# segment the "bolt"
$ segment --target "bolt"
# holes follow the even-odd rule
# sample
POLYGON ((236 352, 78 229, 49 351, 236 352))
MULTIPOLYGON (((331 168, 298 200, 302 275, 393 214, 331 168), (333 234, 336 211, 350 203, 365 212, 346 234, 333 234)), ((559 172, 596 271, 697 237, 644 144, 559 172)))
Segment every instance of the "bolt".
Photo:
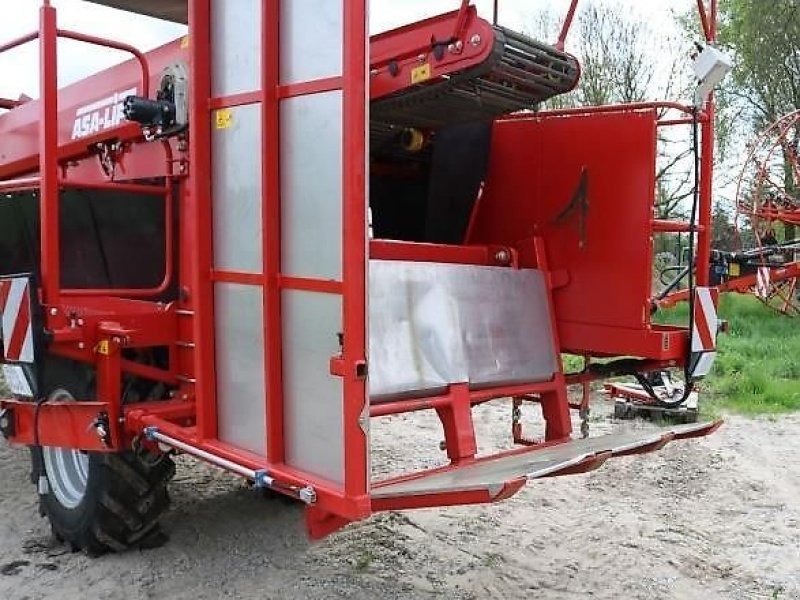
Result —
POLYGON ((426 58, 427 58, 426 54, 419 54, 417 58, 418 62, 422 63, 425 62, 426 58))
POLYGON ((84 320, 80 318, 77 321, 78 326, 84 326, 84 320))
POLYGON ((49 314, 52 316, 56 316, 58 313, 58 309, 54 307, 49 309, 49 314))
POLYGON ((79 342, 78 344, 78 348, 82 350, 83 349, 85 348, 85 343, 83 342, 79 342))
POLYGON ((114 336, 112 339, 112 340, 115 344, 120 345, 122 341, 120 337, 118 336, 114 336))
POLYGON ((461 40, 457 40, 455 43, 451 43, 448 47, 448 51, 452 54, 456 54, 460 53, 463 49, 463 43, 461 40))
POLYGON ((505 265, 509 263, 510 259, 510 253, 505 249, 501 249, 496 252, 495 256, 495 260, 500 264, 505 265))
POLYGON ((444 452, 447 448, 447 444, 445 440, 442 440, 439 445, 439 449, 444 452))
POLYGON ((474 34, 470 39, 470 43, 474 46, 478 46, 481 44, 482 40, 481 36, 478 34, 474 34))

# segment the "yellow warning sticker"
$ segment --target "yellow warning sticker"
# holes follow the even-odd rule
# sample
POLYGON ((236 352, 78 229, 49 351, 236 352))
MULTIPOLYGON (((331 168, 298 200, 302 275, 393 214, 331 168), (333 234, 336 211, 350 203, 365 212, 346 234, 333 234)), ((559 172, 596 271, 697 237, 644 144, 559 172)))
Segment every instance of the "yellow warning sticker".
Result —
POLYGON ((105 355, 109 355, 110 351, 110 345, 108 340, 101 340, 96 346, 94 351, 98 354, 105 355))
POLYGON ((183 37, 182 36, 180 43, 180 47, 181 49, 185 49, 189 48, 190 41, 190 37, 188 35, 183 37))
POLYGON ((740 275, 740 265, 737 263, 733 263, 733 262, 728 265, 728 275, 731 277, 739 277, 740 275))
POLYGON ((430 63, 426 63, 411 70, 411 84, 417 84, 429 80, 431 77, 431 67, 430 63))
POLYGON ((215 125, 216 129, 226 129, 232 126, 233 120, 233 114, 231 109, 226 108, 215 111, 215 125))

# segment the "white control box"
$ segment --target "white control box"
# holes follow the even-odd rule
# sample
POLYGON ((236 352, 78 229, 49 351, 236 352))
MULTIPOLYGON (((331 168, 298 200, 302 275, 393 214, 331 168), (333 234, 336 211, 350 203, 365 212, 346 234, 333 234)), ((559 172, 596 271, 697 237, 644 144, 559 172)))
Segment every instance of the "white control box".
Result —
POLYGON ((728 55, 712 46, 706 45, 695 59, 693 67, 695 75, 699 83, 695 95, 695 105, 699 107, 705 102, 709 95, 715 88, 733 68, 733 61, 728 55))

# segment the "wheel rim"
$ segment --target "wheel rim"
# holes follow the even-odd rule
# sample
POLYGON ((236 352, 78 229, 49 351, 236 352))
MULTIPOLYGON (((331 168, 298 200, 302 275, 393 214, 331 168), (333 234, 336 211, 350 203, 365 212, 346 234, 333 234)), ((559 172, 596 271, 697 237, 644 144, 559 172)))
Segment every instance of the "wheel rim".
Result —
MULTIPOLYGON (((42 447, 44 465, 50 487, 60 504, 69 509, 73 509, 80 504, 86 493, 89 469, 89 457, 87 453, 72 449, 56 447, 42 447)), ((74 397, 66 390, 58 389, 49 396, 48 401, 74 401, 74 397)))

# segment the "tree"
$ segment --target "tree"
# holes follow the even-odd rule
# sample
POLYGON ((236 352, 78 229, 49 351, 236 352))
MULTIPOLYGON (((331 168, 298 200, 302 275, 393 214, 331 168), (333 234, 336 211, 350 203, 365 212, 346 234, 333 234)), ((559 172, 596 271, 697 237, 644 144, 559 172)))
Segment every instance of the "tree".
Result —
MULTIPOLYGON (((732 75, 720 91, 722 144, 721 151, 723 156, 743 138, 749 139, 785 114, 800 109, 800 0, 720 0, 720 17, 719 44, 734 56, 736 66, 732 75)), ((784 148, 783 165, 783 179, 785 191, 793 195, 798 194, 791 172, 791 162, 784 148)), ((796 128, 791 137, 795 145, 800 139, 800 128, 796 128)), ((793 228, 787 228, 786 235, 792 238, 796 235, 793 228)))
POLYGON ((732 221, 730 216, 720 204, 717 204, 712 214, 712 246, 714 249, 731 252, 737 250, 740 242, 738 232, 732 221))
POLYGON ((800 2, 796 0, 720 0, 719 44, 734 54, 736 65, 732 76, 722 90, 722 95, 730 106, 737 108, 751 129, 757 131, 789 112, 800 108, 800 2))

